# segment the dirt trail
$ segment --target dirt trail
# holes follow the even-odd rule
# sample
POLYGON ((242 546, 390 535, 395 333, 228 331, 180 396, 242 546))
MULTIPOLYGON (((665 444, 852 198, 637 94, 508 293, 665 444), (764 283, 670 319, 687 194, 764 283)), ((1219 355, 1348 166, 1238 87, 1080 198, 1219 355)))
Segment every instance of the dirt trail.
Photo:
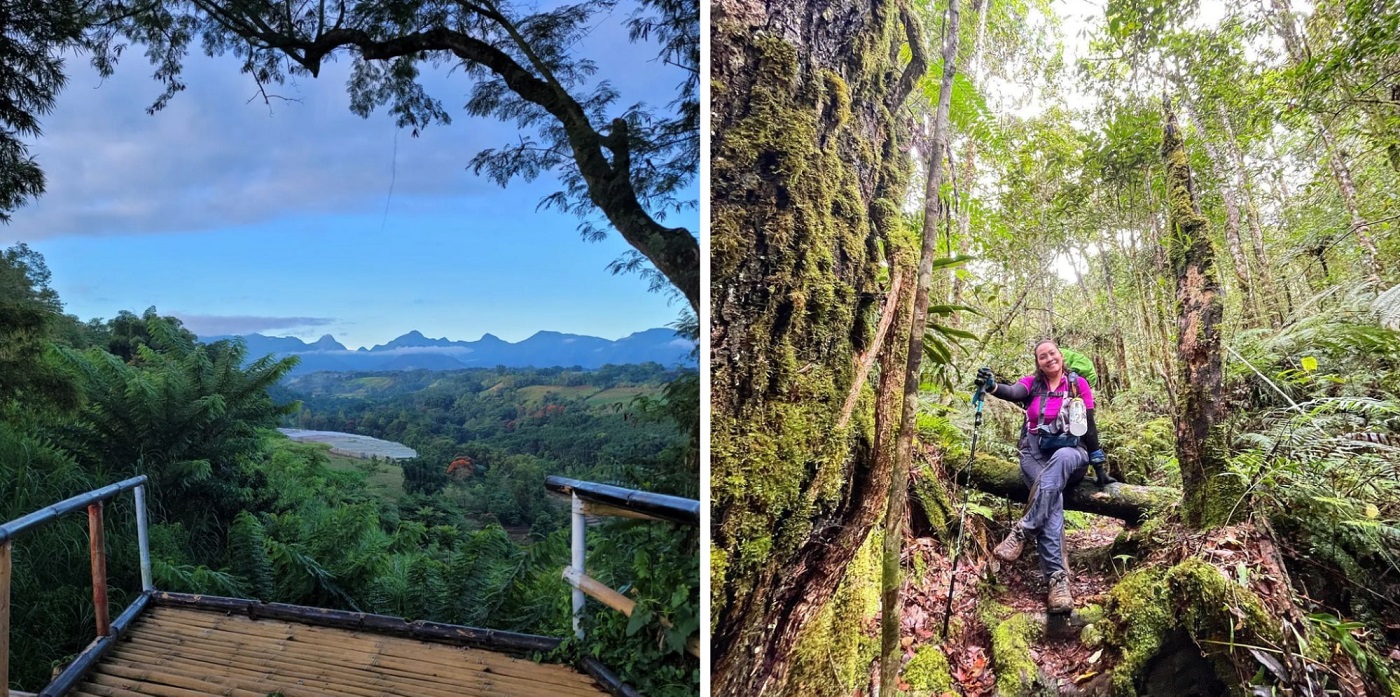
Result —
POLYGON ((1108 549, 1122 528, 1121 521, 1091 515, 1089 528, 1066 532, 1065 547, 1071 569, 1071 587, 1076 610, 1073 616, 1046 618, 1045 603, 1047 590, 1033 548, 1028 547, 1020 561, 988 571, 989 540, 968 541, 959 565, 947 640, 941 641, 944 610, 948 596, 951 553, 939 541, 928 538, 906 540, 905 569, 912 569, 904 588, 901 636, 906 657, 911 657, 925 644, 941 645, 959 692, 969 697, 996 694, 992 639, 980 616, 988 600, 1032 616, 1045 630, 1030 647, 1031 657, 1047 679, 1054 681, 1062 694, 1077 694, 1076 685, 1086 682, 1106 666, 1097 650, 1082 645, 1080 636, 1085 623, 1083 610, 1091 604, 1100 604, 1116 579, 1108 549))
POLYGON ((1088 528, 1066 532, 1064 544, 1070 567, 1071 592, 1074 599, 1075 614, 1068 617, 1052 617, 1046 622, 1045 604, 1048 586, 1041 576, 1034 550, 1028 548, 1019 561, 998 572, 998 580, 1005 584, 1006 590, 996 599, 1017 611, 1032 614, 1045 623, 1046 631, 1031 648, 1031 656, 1045 676, 1058 682, 1062 693, 1074 693, 1072 685, 1081 684, 1102 670, 1104 662, 1098 649, 1084 646, 1081 641, 1085 608, 1092 604, 1102 606, 1105 596, 1117 580, 1108 550, 1122 528, 1122 521, 1094 515, 1088 528))

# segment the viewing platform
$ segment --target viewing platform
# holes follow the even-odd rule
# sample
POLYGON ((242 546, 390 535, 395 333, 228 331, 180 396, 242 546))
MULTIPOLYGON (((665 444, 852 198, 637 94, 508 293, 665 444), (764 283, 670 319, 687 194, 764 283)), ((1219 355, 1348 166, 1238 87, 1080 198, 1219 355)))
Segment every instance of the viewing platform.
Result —
MULTIPOLYGON (((76 496, 0 526, 0 686, 8 685, 10 592, 14 538, 64 515, 86 509, 88 516, 96 638, 37 694, 41 697, 79 696, 244 697, 420 697, 481 696, 528 697, 641 696, 601 663, 587 655, 574 663, 536 662, 562 644, 563 639, 358 612, 157 590, 152 584, 146 514, 145 475, 76 496), (143 592, 114 620, 109 620, 103 503, 128 490, 134 493, 143 592)), ((575 633, 583 638, 578 622, 585 590, 615 609, 631 616, 633 602, 589 578, 583 571, 581 523, 585 500, 602 515, 619 515, 695 525, 700 502, 551 477, 546 486, 573 499, 575 536, 572 564, 563 574, 574 587, 575 633)), ((698 641, 692 635, 686 649, 698 656, 698 641)))

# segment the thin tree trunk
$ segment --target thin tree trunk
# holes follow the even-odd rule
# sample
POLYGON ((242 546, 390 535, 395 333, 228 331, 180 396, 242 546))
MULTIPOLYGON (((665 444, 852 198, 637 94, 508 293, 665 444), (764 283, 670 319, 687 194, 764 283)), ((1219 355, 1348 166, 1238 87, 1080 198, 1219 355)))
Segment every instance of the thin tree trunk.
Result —
POLYGON ((1330 153, 1329 161, 1352 224, 1351 229, 1363 251, 1363 262, 1369 279, 1380 284, 1379 264, 1377 259, 1378 251, 1370 233, 1370 226, 1359 210, 1358 194, 1346 160, 1346 152, 1340 148, 1330 128, 1318 117, 1319 130, 1330 153))
POLYGON ((1242 150, 1223 102, 1216 102, 1217 115, 1225 134, 1225 140, 1238 189, 1243 193, 1247 223, 1250 233, 1252 257, 1261 287, 1265 309, 1272 325, 1276 329, 1281 326, 1283 317, 1279 310, 1278 290, 1274 278, 1271 260, 1266 252, 1261 219, 1253 178, 1245 164, 1242 150))
POLYGON ((1165 125, 1163 143, 1171 227, 1168 252, 1176 284, 1176 301, 1178 317, 1177 362, 1180 390, 1176 413, 1176 450, 1183 481, 1183 507, 1187 524, 1202 528, 1226 523, 1235 503, 1233 479, 1225 477, 1225 442, 1220 430, 1222 415, 1220 395, 1223 382, 1221 338, 1219 326, 1223 313, 1223 304, 1207 222, 1199 210, 1185 148, 1169 98, 1164 96, 1165 125))
POLYGON ((1209 160, 1220 182, 1221 192, 1226 210, 1225 236, 1240 288, 1244 294, 1244 304, 1246 321, 1260 316, 1259 304, 1255 296, 1253 275, 1249 260, 1245 254, 1240 234, 1241 212, 1228 168, 1219 150, 1208 135, 1203 121, 1195 106, 1186 101, 1183 106, 1194 124, 1206 149, 1209 160))
MULTIPOLYGON (((1379 265, 1377 259, 1377 249, 1371 236, 1369 223, 1361 214, 1357 200, 1358 196, 1346 158, 1346 153, 1339 145, 1329 126, 1320 115, 1314 114, 1314 120, 1330 156, 1329 161, 1332 173, 1337 182, 1344 204, 1352 223, 1352 229, 1362 250, 1363 262, 1368 278, 1374 282, 1380 283, 1379 265)), ((1293 64, 1302 64, 1307 58, 1304 40, 1295 24, 1288 0, 1272 0, 1279 31, 1293 64)))
POLYGON ((1125 340, 1124 336, 1126 332, 1121 319, 1121 314, 1118 306, 1109 255, 1106 246, 1099 255, 1104 274, 1104 286, 1109 302, 1111 322, 1114 338, 1115 381, 1114 390, 1126 390, 1131 389, 1131 379, 1128 372, 1128 365, 1125 340))
POLYGON ((883 574, 881 688, 881 697, 893 697, 900 663, 899 635, 901 607, 899 593, 902 584, 899 563, 908 493, 908 471, 912 455, 924 338, 937 242, 936 234, 944 160, 944 146, 956 60, 960 16, 957 0, 949 0, 947 28, 943 48, 943 73, 936 110, 926 186, 923 242, 915 291, 911 330, 907 349, 903 404, 886 516, 883 574))

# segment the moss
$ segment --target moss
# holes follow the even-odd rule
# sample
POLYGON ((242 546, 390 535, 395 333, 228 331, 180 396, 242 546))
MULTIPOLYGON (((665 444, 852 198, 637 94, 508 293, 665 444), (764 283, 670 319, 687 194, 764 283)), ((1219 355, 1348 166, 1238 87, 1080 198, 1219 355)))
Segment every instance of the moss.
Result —
POLYGON ((1082 609, 1076 610, 1075 613, 1082 621, 1092 624, 1100 621, 1105 617, 1105 612, 1103 607, 1096 603, 1090 603, 1085 605, 1082 609))
POLYGON ((868 680, 868 668, 878 657, 879 639, 865 630, 880 611, 880 585, 879 566, 883 536, 877 532, 871 534, 850 565, 845 579, 838 588, 831 602, 824 607, 794 648, 794 661, 786 695, 849 694, 868 680))
POLYGON ((954 522, 950 518, 956 516, 956 508, 949 500, 947 493, 936 478, 938 475, 928 471, 926 464, 915 463, 916 467, 922 469, 921 475, 912 480, 913 505, 926 519, 933 534, 946 538, 951 531, 954 522))
POLYGON ((1107 638, 1122 649, 1122 657, 1113 672, 1112 684, 1114 695, 1137 695, 1133 679, 1161 647, 1167 634, 1174 624, 1172 609, 1168 606, 1162 581, 1163 572, 1159 569, 1142 569, 1128 574, 1111 591, 1109 605, 1117 622, 1107 633, 1107 638))
POLYGON ((844 135, 853 103, 851 87, 834 71, 804 77, 795 47, 776 36, 762 34, 751 39, 759 57, 747 111, 715 145, 714 160, 715 201, 712 228, 712 266, 715 278, 734 282, 747 272, 761 274, 764 290, 743 298, 744 357, 729 370, 716 367, 712 432, 712 482, 714 503, 727 512, 717 520, 716 545, 728 552, 723 599, 746 593, 761 569, 789 556, 808 541, 814 520, 836 508, 849 483, 853 452, 870 451, 873 440, 873 399, 864 396, 846 429, 835 428, 854 374, 854 340, 871 332, 861 313, 861 299, 878 294, 877 259, 870 258, 870 229, 861 176, 847 151, 865 139, 844 135), (765 200, 761 234, 755 234, 749 202, 765 200), (722 407, 727 390, 734 408, 722 407))
MULTIPOLYGON (((1137 694, 1137 678, 1156 656, 1174 631, 1183 629, 1199 646, 1208 647, 1237 643, 1276 642, 1280 637, 1261 601, 1250 591, 1231 580, 1210 564, 1199 559, 1189 559, 1166 570, 1159 568, 1142 569, 1129 574, 1112 589, 1108 607, 1109 623, 1105 623, 1105 638, 1122 650, 1122 657, 1111 674, 1114 695, 1132 696, 1137 694)), ((1227 685, 1237 680, 1227 653, 1212 650, 1216 672, 1227 685)))
POLYGON ((851 118, 851 100, 847 84, 838 74, 829 70, 822 70, 821 77, 827 90, 827 96, 831 101, 837 125, 843 125, 851 118))
POLYGON ((948 660, 940 648, 933 644, 924 644, 917 649, 914 656, 903 668, 903 679, 909 686, 912 695, 939 695, 954 691, 955 684, 952 678, 948 660))
POLYGON ((1015 612, 1009 608, 993 602, 984 602, 979 610, 979 615, 991 634, 992 659, 996 676, 997 694, 1002 696, 1025 695, 1031 693, 1039 683, 1040 671, 1030 653, 1031 646, 1041 638, 1044 626, 1029 615, 1015 612))
MULTIPOLYGON (((712 543, 710 545, 710 559, 711 583, 710 592, 712 605, 721 604, 723 600, 722 591, 728 568, 726 551, 712 543)), ((712 635, 718 618, 718 613, 711 613, 710 622, 710 628, 712 635)))
MULTIPOLYGON (((711 292, 717 340, 711 375, 711 489, 714 541, 723 568, 712 568, 712 612, 717 628, 740 638, 730 647, 735 664, 787 661, 764 653, 773 610, 791 599, 781 580, 796 556, 817 566, 831 548, 814 526, 846 525, 855 513, 842 503, 854 488, 871 480, 875 438, 873 388, 863 388, 848 424, 838 429, 842 409, 855 379, 855 356, 872 341, 881 295, 879 241, 902 235, 898 202, 904 200, 910 166, 907 150, 897 143, 895 116, 880 107, 893 69, 890 47, 900 42, 893 6, 883 5, 864 17, 839 61, 823 65, 819 56, 798 48, 777 33, 719 19, 711 31, 718 40, 735 47, 729 84, 712 93, 718 120, 711 152, 711 292), (729 599, 751 595, 755 599, 739 617, 729 599)), ((855 685, 874 656, 874 646, 857 645, 857 589, 872 581, 878 594, 878 566, 871 566, 868 580, 859 580, 853 563, 836 595, 800 635, 801 653, 789 683, 813 686, 805 694, 833 694, 833 682, 855 685)), ((890 243, 889 270, 910 272, 912 255, 890 243)), ((830 591, 831 575, 822 574, 819 597, 830 591)))

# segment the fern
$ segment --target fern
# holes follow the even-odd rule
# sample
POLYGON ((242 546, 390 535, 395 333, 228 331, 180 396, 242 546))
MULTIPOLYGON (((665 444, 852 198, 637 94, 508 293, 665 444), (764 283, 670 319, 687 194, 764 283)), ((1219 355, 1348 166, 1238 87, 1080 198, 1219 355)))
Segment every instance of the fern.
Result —
POLYGON ((1377 316, 1378 324, 1388 329, 1400 331, 1400 283, 1378 295, 1372 303, 1372 307, 1377 316))
POLYGON ((273 568, 266 549, 266 537, 262 524, 251 513, 244 511, 235 518, 228 534, 228 556, 232 572, 242 578, 253 595, 260 599, 271 599, 273 591, 273 568))

